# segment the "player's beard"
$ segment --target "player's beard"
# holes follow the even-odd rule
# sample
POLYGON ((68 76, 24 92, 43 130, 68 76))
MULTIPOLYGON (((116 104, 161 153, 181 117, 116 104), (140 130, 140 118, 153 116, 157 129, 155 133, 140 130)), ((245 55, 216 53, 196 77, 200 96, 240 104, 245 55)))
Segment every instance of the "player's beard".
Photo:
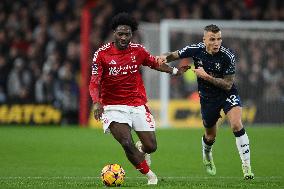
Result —
POLYGON ((119 43, 119 47, 122 49, 126 49, 128 46, 130 41, 123 40, 125 41, 120 40, 119 43))

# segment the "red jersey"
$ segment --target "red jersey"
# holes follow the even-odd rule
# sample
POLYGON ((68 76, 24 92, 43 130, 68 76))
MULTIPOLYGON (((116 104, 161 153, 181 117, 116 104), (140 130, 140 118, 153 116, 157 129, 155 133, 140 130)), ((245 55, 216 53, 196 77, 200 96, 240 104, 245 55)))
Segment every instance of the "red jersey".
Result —
POLYGON ((139 70, 142 65, 147 67, 154 68, 159 67, 159 64, 155 61, 155 57, 151 55, 142 45, 130 43, 127 49, 123 50, 120 50, 115 47, 114 43, 108 43, 97 50, 94 55, 92 66, 92 74, 89 87, 90 94, 94 103, 99 101, 104 105, 124 105, 135 106, 144 105, 147 101, 146 93, 142 77, 139 70))

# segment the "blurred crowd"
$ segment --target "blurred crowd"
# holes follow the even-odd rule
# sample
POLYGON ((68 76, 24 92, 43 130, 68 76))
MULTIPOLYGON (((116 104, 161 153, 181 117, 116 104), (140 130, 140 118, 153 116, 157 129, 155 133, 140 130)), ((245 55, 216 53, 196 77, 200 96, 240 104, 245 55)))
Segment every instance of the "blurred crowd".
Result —
MULTIPOLYGON (((81 9, 86 1, 80 0, 1 0, 0 5, 0 104, 7 103, 50 103, 61 109, 69 116, 77 115, 78 107, 79 90, 80 50, 80 25, 81 9)), ((276 0, 233 0, 229 1, 215 0, 163 0, 159 1, 145 0, 98 0, 93 11, 92 25, 93 29, 90 38, 92 52, 110 38, 109 22, 112 16, 121 11, 130 12, 139 21, 159 23, 162 18, 200 19, 253 20, 284 20, 284 1, 276 0)), ((278 47, 270 52, 268 64, 263 65, 260 45, 252 42, 249 55, 252 60, 248 63, 241 60, 238 69, 246 77, 240 77, 239 85, 245 84, 247 79, 252 83, 261 81, 270 87, 267 94, 263 91, 269 99, 269 91, 273 91, 283 97, 283 63, 279 60, 274 58, 273 53, 281 53, 283 46, 278 47), (282 88, 278 85, 281 79, 282 88), (252 72, 256 74, 245 74, 252 72), (240 79, 244 79, 243 84, 240 79)), ((274 44, 262 44, 264 48, 274 44)), ((258 87, 254 92, 257 93, 258 87)))
POLYGON ((63 110, 63 114, 77 116, 79 90, 77 81, 80 65, 80 56, 79 52, 80 42, 80 8, 79 1, 55 0, 48 0, 44 1, 38 0, 17 0, 13 1, 5 0, 1 0, 0 5, 0 103, 46 103, 51 104, 63 110))

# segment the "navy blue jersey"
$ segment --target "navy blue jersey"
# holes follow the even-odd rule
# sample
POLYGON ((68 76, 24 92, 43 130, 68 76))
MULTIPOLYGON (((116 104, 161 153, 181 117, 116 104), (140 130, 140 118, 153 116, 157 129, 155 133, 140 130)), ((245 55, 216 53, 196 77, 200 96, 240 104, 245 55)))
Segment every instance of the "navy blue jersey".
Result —
MULTIPOLYGON (((228 49, 222 46, 220 48, 219 52, 212 55, 206 52, 206 48, 203 42, 199 42, 201 43, 189 45, 178 51, 179 57, 182 58, 192 57, 194 62, 195 67, 202 67, 210 75, 216 78, 224 78, 225 75, 235 74, 235 55, 228 49)), ((201 98, 209 98, 211 99, 217 97, 227 96, 233 93, 238 93, 234 83, 230 91, 226 91, 201 78, 197 78, 199 94, 201 98)))

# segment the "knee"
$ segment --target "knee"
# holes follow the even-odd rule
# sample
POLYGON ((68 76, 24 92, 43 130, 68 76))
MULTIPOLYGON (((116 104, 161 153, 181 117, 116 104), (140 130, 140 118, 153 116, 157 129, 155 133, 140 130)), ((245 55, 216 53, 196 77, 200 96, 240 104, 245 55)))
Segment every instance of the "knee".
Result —
POLYGON ((216 133, 209 133, 211 134, 206 134, 205 138, 206 138, 207 141, 211 143, 212 142, 214 142, 216 137, 216 133))
POLYGON ((144 152, 149 154, 155 152, 157 149, 157 144, 155 143, 149 143, 144 145, 143 146, 143 150, 144 152))
POLYGON ((236 121, 231 121, 231 123, 230 123, 232 131, 235 132, 239 131, 243 126, 242 127, 242 122, 239 120, 234 120, 236 121))

